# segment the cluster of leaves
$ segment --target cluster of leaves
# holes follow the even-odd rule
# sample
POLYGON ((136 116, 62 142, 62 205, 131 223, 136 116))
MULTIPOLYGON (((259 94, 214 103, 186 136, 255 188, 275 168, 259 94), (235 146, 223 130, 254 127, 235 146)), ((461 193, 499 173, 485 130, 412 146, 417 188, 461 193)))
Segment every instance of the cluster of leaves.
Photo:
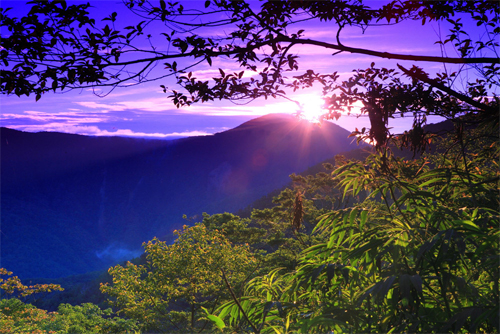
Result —
POLYGON ((1 294, 3 298, 6 298, 5 294, 10 295, 17 297, 25 298, 33 294, 56 291, 61 291, 63 290, 60 285, 54 284, 39 284, 27 286, 23 284, 20 279, 16 276, 12 276, 14 274, 4 268, 0 268, 0 284, 0 289, 3 290, 1 294), (6 278, 1 277, 2 276, 10 276, 6 278))
POLYGON ((8 28, 10 36, 2 36, 2 50, 0 54, 1 60, 7 69, 1 69, 1 89, 3 93, 14 94, 18 96, 36 94, 36 100, 40 99, 43 93, 52 89, 55 93, 57 88, 63 89, 77 83, 99 82, 100 79, 104 79, 103 72, 94 66, 100 61, 97 52, 100 48, 94 34, 88 30, 88 36, 80 36, 73 26, 83 27, 87 25, 94 26, 96 20, 89 18, 87 10, 90 4, 67 6, 65 2, 32 2, 33 6, 27 16, 20 19, 8 17, 9 8, 2 8, 0 16, 1 26, 8 28), (65 60, 61 67, 46 64, 51 61, 55 55, 65 60), (80 52, 67 52, 62 48, 63 44, 80 52), (88 59, 94 54, 95 64, 89 64, 88 59))

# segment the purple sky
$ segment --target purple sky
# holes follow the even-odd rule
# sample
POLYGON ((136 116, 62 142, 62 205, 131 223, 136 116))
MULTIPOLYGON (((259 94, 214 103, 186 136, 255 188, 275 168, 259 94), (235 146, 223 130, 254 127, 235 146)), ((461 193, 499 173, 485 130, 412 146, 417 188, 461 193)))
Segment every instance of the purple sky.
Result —
MULTIPOLYGON (((34 96, 20 98, 14 95, 1 97, 1 108, 0 125, 24 131, 53 131, 93 135, 119 135, 158 138, 211 134, 232 128, 250 119, 270 113, 297 113, 298 105, 284 99, 257 100, 245 105, 236 105, 228 101, 216 101, 177 109, 162 91, 160 84, 175 88, 175 83, 166 79, 136 86, 116 89, 105 97, 99 97, 90 89, 75 90, 64 93, 46 94, 37 103, 34 96)), ((371 27, 363 34, 360 29, 351 29, 342 34, 342 42, 348 46, 369 48, 396 53, 422 55, 441 55, 440 47, 433 42, 448 34, 446 27, 435 22, 423 26, 417 21, 394 26, 371 27)), ((394 67, 396 62, 362 55, 342 54, 331 57, 331 50, 308 47, 298 47, 292 52, 299 55, 299 73, 310 68, 317 72, 339 71, 341 78, 347 78, 353 69, 369 67, 372 61, 379 67, 394 67)), ((100 29, 107 23, 99 21, 114 11, 118 12, 117 28, 122 24, 131 24, 130 20, 141 21, 128 12, 121 2, 111 1, 89 1, 93 7, 92 12, 100 29)), ((193 71, 197 77, 209 79, 219 75, 218 67, 227 72, 240 71, 236 64, 226 59, 214 59, 212 67, 200 66, 193 71)), ((290 94, 289 97, 302 103, 305 110, 318 110, 321 103, 320 86, 290 94)), ((335 35, 331 25, 323 23, 309 23, 300 28, 305 30, 304 37, 334 42, 335 35)), ((369 125, 368 118, 343 117, 335 123, 349 130, 369 125)), ((2 7, 13 7, 12 13, 19 17, 28 9, 22 1, 2 1, 2 7)), ((392 132, 400 132, 410 127, 412 120, 391 120, 392 132)), ((440 64, 420 63, 425 70, 431 73, 442 69, 440 64)), ((204 1, 188 1, 185 5, 203 7, 204 1)), ((402 66, 411 67, 412 62, 398 61, 402 66)), ((377 5, 375 1, 367 1, 368 5, 377 5)), ((152 27, 153 31, 159 32, 160 27, 152 27)), ((430 118, 429 123, 439 120, 430 118)), ((448 56, 457 56, 453 51, 448 56)), ((96 93, 104 93, 97 88, 96 93)), ((448 64, 448 70, 453 70, 448 64)))

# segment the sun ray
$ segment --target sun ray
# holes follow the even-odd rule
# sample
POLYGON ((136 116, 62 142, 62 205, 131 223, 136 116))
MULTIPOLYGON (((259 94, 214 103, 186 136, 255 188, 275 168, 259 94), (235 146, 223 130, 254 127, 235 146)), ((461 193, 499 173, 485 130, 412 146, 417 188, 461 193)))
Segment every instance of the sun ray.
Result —
POLYGON ((298 100, 299 106, 298 114, 301 119, 304 119, 312 123, 320 123, 322 116, 327 112, 323 108, 324 102, 320 95, 316 94, 302 94, 296 97, 297 102, 298 100))

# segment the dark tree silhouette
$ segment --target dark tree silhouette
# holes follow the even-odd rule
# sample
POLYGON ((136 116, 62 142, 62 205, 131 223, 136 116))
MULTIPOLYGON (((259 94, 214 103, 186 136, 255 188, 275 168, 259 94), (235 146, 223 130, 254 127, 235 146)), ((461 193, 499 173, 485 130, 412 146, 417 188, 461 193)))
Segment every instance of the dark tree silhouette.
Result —
POLYGON ((116 28, 118 17, 116 11, 110 14, 104 27, 89 16, 88 5, 68 5, 63 1, 32 1, 31 11, 21 19, 10 17, 7 9, 1 10, 1 26, 9 32, 2 37, 0 57, 5 67, 1 70, 1 90, 2 94, 35 95, 38 101, 45 92, 90 87, 116 87, 147 82, 174 76, 180 89, 171 89, 161 85, 178 107, 217 99, 237 101, 286 96, 287 91, 309 87, 316 83, 323 85, 328 119, 340 117, 340 110, 351 108, 355 101, 363 102, 362 112, 369 114, 372 129, 355 131, 360 138, 375 140, 380 148, 389 139, 388 120, 396 115, 413 117, 416 131, 400 138, 410 146, 420 148, 428 141, 420 130, 428 115, 438 115, 453 119, 466 114, 480 114, 486 120, 498 119, 498 98, 494 92, 499 80, 498 36, 500 32, 499 4, 495 1, 393 1, 378 7, 356 0, 306 1, 263 1, 258 4, 241 1, 207 0, 188 8, 189 3, 139 0, 127 0, 123 2, 139 19, 120 30, 116 28), (396 30, 399 23, 410 20, 419 21, 424 25, 432 21, 444 22, 450 26, 449 35, 435 43, 456 50, 456 56, 410 55, 349 46, 341 41, 346 28, 356 27, 364 31, 378 25, 393 25, 396 30), (333 52, 332 57, 340 53, 360 54, 380 58, 415 62, 414 67, 394 69, 376 68, 373 62, 368 68, 355 71, 350 79, 341 82, 337 73, 316 73, 315 68, 301 68, 298 55, 293 53, 297 46, 303 45, 327 49, 333 52), (211 65, 214 58, 230 59, 242 68, 242 72, 226 73, 219 68, 220 76, 208 81, 197 79, 190 70, 201 63, 211 65), (305 21, 317 21, 331 28, 336 35, 336 43, 304 37, 304 30, 295 28, 305 21), (421 67, 430 64, 461 64, 459 73, 443 70, 432 77, 421 67), (483 39, 476 39, 465 29, 461 19, 468 20, 483 30, 483 39), (474 69, 477 75, 459 89, 455 82, 460 72, 474 69), (149 39, 162 38, 161 46, 151 43, 144 49, 138 41, 141 35, 149 39), (149 29, 155 21, 163 22, 164 30, 149 29), (244 77, 244 71, 257 71, 257 79, 244 77), (164 71, 152 71, 161 65, 164 71))

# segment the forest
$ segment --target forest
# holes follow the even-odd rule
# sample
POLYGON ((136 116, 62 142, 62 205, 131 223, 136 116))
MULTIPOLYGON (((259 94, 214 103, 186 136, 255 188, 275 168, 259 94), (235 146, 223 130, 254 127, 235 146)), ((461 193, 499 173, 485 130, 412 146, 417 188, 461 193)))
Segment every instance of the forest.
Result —
MULTIPOLYGON (((142 76, 152 62, 160 62, 181 88, 172 91, 163 87, 174 104, 183 106, 221 99, 244 100, 279 97, 315 84, 322 85, 325 103, 324 121, 338 119, 358 101, 372 128, 356 129, 351 135, 355 140, 371 142, 374 150, 354 158, 339 155, 320 172, 310 175, 291 175, 292 186, 273 198, 273 204, 240 217, 231 213, 209 215, 174 232, 176 239, 170 244, 157 238, 145 242, 142 257, 111 267, 99 290, 108 306, 86 303, 77 306, 62 302, 54 313, 33 305, 35 299, 58 293, 61 287, 54 283, 27 285, 6 269, 0 269, 0 333, 309 333, 499 333, 499 206, 499 61, 500 7, 496 1, 391 1, 372 8, 369 2, 350 0, 314 1, 262 1, 257 4, 219 0, 202 2, 205 9, 193 12, 181 3, 126 0, 125 5, 148 20, 165 22, 164 38, 177 53, 147 52, 133 46, 134 39, 144 34, 146 20, 121 32, 110 28, 99 29, 83 5, 35 1, 29 15, 20 19, 10 17, 6 9, 2 9, 2 26, 12 34, 2 39, 1 93, 8 95, 34 95, 37 101, 52 91, 97 86, 115 86, 140 77, 147 81, 155 78, 142 76), (435 42, 444 50, 441 56, 403 54, 346 46, 340 41, 345 28, 372 29, 381 23, 395 25, 408 20, 446 23, 450 27, 447 36, 435 42), (299 66, 300 58, 292 53, 297 45, 317 46, 335 53, 359 54, 396 60, 394 68, 377 67, 374 61, 354 71, 346 79, 335 73, 319 73, 299 66), (258 71, 259 79, 222 71, 211 81, 198 80, 188 69, 194 62, 210 64, 218 56, 236 62, 246 71, 258 71), (306 18, 336 27, 336 43, 304 38, 293 26, 306 18), (390 121, 398 116, 413 120, 412 129, 400 134, 391 133, 390 121), (449 131, 428 131, 426 118, 438 114, 449 124, 449 131), (233 31, 214 38, 202 33, 202 27, 231 27, 233 31), (207 21, 215 13, 226 13, 225 20, 207 21), (116 68, 139 65, 145 68, 126 71, 116 68), (469 27, 481 29, 482 35, 473 34, 469 27), (174 59, 189 60, 184 67, 174 59), (129 57, 138 54, 143 55, 132 62, 129 57), (413 62, 412 68, 402 61, 413 62), (193 15, 203 20, 192 21, 193 15)), ((115 22, 117 14, 113 12, 106 21, 115 22)))

